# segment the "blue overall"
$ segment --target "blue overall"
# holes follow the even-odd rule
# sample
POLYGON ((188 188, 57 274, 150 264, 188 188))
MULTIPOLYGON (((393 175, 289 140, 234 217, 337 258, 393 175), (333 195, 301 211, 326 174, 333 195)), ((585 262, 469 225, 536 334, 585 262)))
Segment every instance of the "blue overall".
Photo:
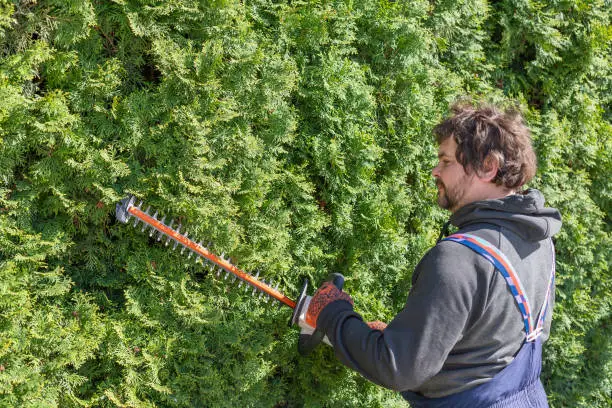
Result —
POLYGON ((409 391, 402 392, 402 396, 409 401, 412 408, 539 408, 548 408, 547 398, 540 379, 542 360, 542 343, 539 337, 542 332, 551 293, 554 287, 555 263, 553 249, 553 265, 550 277, 546 298, 538 317, 537 325, 534 329, 531 317, 530 306, 517 274, 504 254, 488 242, 478 237, 467 234, 455 234, 443 239, 460 243, 470 248, 490 261, 504 277, 522 315, 525 325, 526 339, 513 361, 488 382, 467 390, 441 398, 428 398, 420 394, 409 391))

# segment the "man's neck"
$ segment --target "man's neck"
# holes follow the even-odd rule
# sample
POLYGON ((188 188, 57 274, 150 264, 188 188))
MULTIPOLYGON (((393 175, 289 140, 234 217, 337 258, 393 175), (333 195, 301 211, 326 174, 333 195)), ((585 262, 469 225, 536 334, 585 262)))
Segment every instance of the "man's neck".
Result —
POLYGON ((504 186, 499 186, 492 183, 477 183, 469 192, 458 206, 450 211, 454 213, 464 206, 473 202, 480 201, 505 198, 516 193, 516 189, 510 189, 504 186))

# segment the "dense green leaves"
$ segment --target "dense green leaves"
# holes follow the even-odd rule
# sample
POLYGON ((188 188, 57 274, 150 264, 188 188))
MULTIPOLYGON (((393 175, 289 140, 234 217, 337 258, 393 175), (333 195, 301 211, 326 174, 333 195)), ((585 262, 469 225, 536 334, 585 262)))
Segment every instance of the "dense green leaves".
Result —
POLYGON ((129 192, 182 221, 192 235, 210 241, 243 268, 276 280, 291 298, 297 294, 305 276, 318 283, 331 271, 343 272, 357 308, 367 319, 390 319, 403 305, 414 266, 434 241, 447 214, 435 207, 431 169, 436 156, 431 130, 455 98, 466 95, 521 107, 533 131, 540 169, 533 183, 564 216, 564 228, 557 238, 558 286, 552 337, 547 345, 543 378, 552 406, 606 407, 612 403, 610 230, 611 192, 611 36, 608 1, 305 1, 279 2, 268 0, 196 2, 127 0, 0 1, 0 406, 190 407, 195 406, 408 406, 397 395, 374 385, 339 365, 330 349, 322 347, 309 359, 296 354, 297 331, 287 327, 289 309, 277 309, 228 286, 226 282, 114 218, 114 205, 129 192))

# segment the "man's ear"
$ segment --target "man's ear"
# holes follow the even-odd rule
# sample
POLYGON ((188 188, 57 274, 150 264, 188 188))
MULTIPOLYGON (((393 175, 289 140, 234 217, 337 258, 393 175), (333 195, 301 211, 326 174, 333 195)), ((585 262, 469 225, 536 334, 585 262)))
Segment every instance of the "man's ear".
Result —
POLYGON ((499 161, 497 157, 493 154, 489 154, 485 159, 482 167, 479 173, 479 177, 484 181, 491 182, 497 175, 499 168, 499 161))

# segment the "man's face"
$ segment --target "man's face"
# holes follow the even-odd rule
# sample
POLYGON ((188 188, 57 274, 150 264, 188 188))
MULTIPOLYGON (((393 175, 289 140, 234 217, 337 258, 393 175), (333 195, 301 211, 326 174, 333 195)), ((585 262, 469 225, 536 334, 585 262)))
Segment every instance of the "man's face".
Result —
POLYGON ((437 202, 440 207, 454 212, 466 204, 466 196, 472 185, 474 180, 474 173, 468 175, 462 165, 457 161, 455 156, 457 145, 453 137, 449 137, 441 143, 438 150, 438 165, 432 170, 432 174, 435 179, 438 190, 438 195, 437 202))

